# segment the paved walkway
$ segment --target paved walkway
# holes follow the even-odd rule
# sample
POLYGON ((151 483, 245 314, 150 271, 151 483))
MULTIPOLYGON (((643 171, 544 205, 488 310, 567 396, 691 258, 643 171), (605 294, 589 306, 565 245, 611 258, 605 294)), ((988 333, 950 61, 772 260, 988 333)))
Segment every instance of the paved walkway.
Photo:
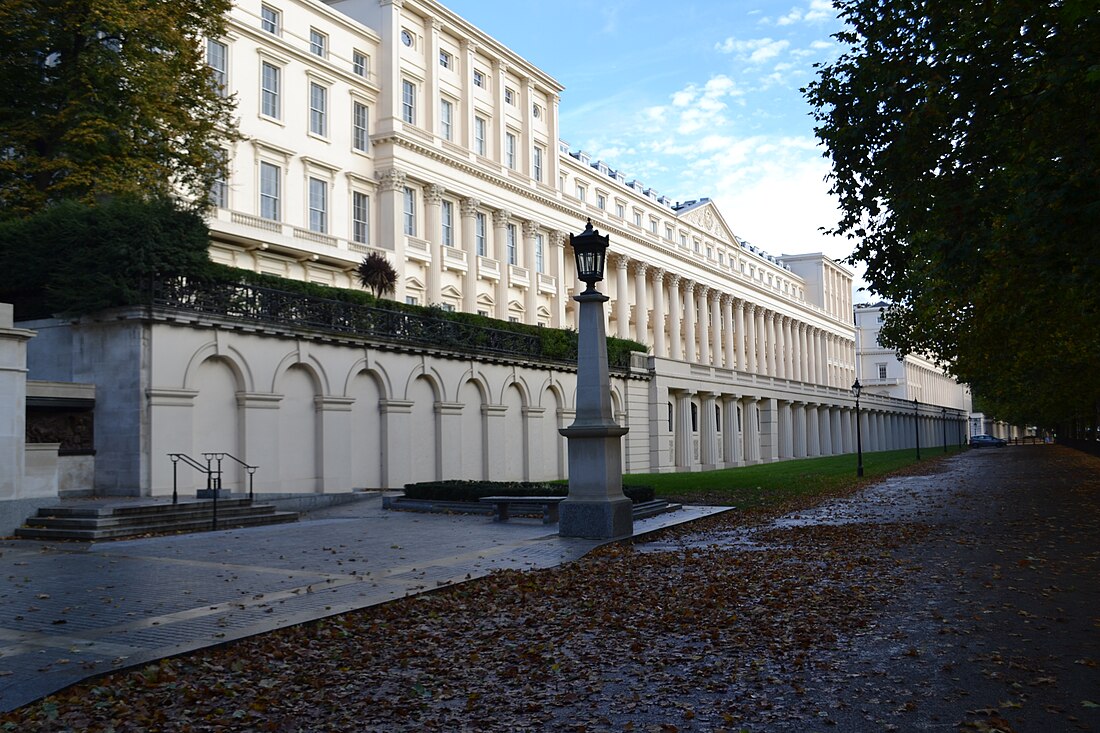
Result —
MULTIPOLYGON (((380 496, 316 512, 295 524, 90 544, 0 541, 0 710, 11 710, 92 675, 392 600, 481 576, 498 569, 550 567, 575 560, 602 543, 598 541, 559 538, 554 529, 528 519, 496 524, 484 516, 420 514, 382 510, 380 496)), ((688 507, 635 522, 636 536, 721 511, 713 507, 688 507)))

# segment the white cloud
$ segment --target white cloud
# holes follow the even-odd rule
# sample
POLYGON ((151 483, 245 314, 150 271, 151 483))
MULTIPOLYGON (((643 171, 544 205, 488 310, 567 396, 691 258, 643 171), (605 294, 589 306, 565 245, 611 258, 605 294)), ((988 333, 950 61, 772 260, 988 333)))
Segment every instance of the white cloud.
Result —
POLYGON ((737 58, 758 64, 776 57, 790 46, 790 42, 786 40, 775 40, 771 38, 765 38, 746 40, 738 40, 732 37, 728 37, 722 42, 715 44, 715 50, 727 54, 731 53, 736 54, 737 58))

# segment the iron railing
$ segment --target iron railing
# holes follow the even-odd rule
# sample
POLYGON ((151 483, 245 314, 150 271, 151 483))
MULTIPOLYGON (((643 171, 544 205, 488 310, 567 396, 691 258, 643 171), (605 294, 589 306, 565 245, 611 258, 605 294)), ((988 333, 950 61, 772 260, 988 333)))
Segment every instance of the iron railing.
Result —
MULTIPOLYGON (((222 316, 240 320, 305 328, 404 344, 411 344, 469 353, 483 353, 546 361, 576 364, 576 354, 551 357, 543 354, 542 342, 537 334, 499 329, 429 315, 333 300, 242 283, 215 283, 190 281, 179 279, 156 281, 152 287, 152 306, 222 316)), ((610 366, 624 368, 629 364, 615 364, 610 366)))

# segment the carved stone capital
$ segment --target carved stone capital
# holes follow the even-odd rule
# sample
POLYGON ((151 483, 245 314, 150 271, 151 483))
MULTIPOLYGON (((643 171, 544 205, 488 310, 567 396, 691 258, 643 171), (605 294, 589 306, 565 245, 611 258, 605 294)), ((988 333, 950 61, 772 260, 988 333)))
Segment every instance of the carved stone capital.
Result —
POLYGON ((512 216, 510 211, 501 209, 503 210, 495 210, 492 215, 493 219, 493 223, 495 227, 501 227, 505 226, 511 222, 512 216))
POLYGON ((522 230, 524 238, 533 239, 539 231, 538 225, 532 221, 522 221, 522 230))
POLYGON ((440 205, 445 189, 437 184, 429 184, 424 189, 424 199, 426 204, 431 205, 440 205))
POLYGON ((476 215, 480 206, 480 200, 473 198, 463 198, 460 204, 461 217, 472 217, 476 215))
POLYGON ((405 187, 406 175, 402 170, 391 168, 376 173, 376 177, 380 185, 380 189, 384 192, 391 192, 400 190, 405 187))

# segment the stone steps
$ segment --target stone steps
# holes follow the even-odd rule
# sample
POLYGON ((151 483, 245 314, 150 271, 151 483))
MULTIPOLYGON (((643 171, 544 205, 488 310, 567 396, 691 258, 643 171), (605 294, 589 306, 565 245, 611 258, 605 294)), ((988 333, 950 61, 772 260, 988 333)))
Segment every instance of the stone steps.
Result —
MULTIPOLYGON (((23 526, 15 530, 15 536, 21 539, 89 541, 126 538, 154 534, 205 531, 213 528, 213 501, 194 501, 143 503, 88 503, 78 502, 39 509, 36 515, 27 519, 23 526)), ((246 499, 220 499, 217 506, 217 529, 224 529, 266 525, 297 521, 298 513, 277 511, 271 504, 255 504, 246 499)))

